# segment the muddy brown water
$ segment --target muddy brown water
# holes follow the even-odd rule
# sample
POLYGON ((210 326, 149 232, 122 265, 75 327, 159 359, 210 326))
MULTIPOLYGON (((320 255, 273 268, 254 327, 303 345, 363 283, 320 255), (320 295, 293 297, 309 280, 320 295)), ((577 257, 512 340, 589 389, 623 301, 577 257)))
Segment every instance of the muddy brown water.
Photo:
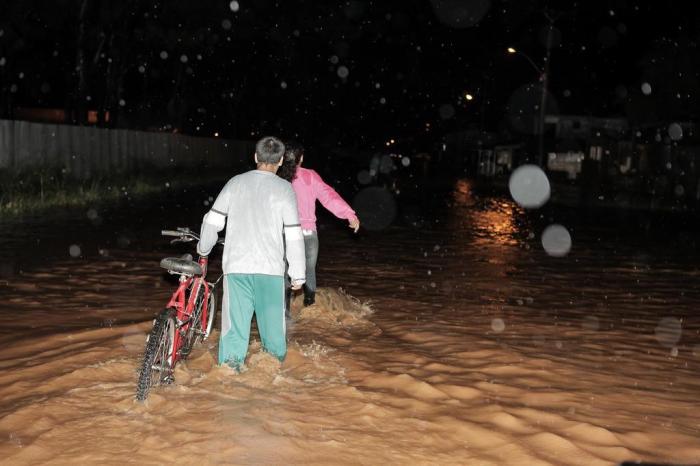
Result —
POLYGON ((171 246, 157 234, 162 227, 197 226, 215 189, 197 190, 187 204, 174 195, 136 204, 53 213, 0 223, 0 294, 5 305, 0 314, 0 454, 3 464, 374 464, 611 465, 628 459, 700 465, 700 418, 696 409, 700 388, 700 328, 696 230, 677 217, 661 220, 620 213, 546 209, 527 214, 506 198, 476 195, 467 181, 459 181, 451 192, 421 206, 402 206, 393 227, 351 235, 343 223, 323 215, 320 225, 319 304, 303 310, 298 299, 288 326, 289 354, 282 366, 260 350, 259 342, 253 340, 245 373, 237 375, 215 364, 217 332, 177 369, 175 385, 154 391, 144 405, 134 401, 136 371, 152 317, 161 309, 175 284, 156 267, 161 257, 189 251, 187 245, 171 246), (541 249, 540 234, 548 223, 561 223, 571 232, 572 250, 564 257, 550 257, 541 249))

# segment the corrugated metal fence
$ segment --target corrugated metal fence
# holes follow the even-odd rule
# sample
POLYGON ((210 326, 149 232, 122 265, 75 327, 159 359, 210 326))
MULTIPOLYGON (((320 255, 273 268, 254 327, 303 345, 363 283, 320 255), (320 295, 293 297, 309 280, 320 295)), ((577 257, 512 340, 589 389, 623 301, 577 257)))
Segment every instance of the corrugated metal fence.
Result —
POLYGON ((148 168, 193 167, 203 166, 240 169, 253 160, 254 142, 225 140, 216 138, 202 138, 176 134, 37 123, 11 120, 0 120, 0 170, 16 173, 32 169, 62 169, 70 176, 81 179, 118 172, 135 172, 148 168))

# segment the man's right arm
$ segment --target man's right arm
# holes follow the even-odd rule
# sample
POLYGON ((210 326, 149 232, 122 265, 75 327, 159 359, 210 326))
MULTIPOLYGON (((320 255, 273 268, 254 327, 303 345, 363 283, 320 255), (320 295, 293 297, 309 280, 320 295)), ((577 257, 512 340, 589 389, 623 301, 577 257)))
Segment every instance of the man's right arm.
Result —
POLYGON ((218 233, 224 228, 229 207, 231 186, 233 179, 227 183, 219 194, 212 207, 204 216, 200 232, 200 239, 197 248, 197 253, 201 256, 208 256, 211 251, 218 241, 218 233))

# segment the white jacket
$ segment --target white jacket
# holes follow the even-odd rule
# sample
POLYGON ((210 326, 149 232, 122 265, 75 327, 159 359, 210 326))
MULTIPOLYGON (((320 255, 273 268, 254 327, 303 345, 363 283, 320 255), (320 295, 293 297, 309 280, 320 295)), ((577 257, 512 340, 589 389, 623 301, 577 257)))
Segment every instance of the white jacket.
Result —
POLYGON ((303 283, 305 279, 305 257, 303 236, 298 217, 296 197, 291 184, 271 172, 260 170, 252 170, 230 179, 219 194, 211 209, 204 217, 197 252, 201 255, 208 255, 217 242, 218 234, 226 225, 226 234, 223 255, 223 270, 224 274, 233 273, 262 274, 284 276, 285 270, 285 252, 289 266, 288 273, 292 282, 303 283))

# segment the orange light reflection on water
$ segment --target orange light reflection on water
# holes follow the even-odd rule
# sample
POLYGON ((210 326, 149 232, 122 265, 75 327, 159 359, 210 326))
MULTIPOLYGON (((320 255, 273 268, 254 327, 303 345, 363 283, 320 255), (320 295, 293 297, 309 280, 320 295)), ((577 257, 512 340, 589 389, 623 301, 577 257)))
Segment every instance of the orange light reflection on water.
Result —
POLYGON ((505 245, 513 246, 518 244, 518 227, 515 221, 520 209, 511 201, 488 198, 481 199, 474 194, 472 181, 461 179, 456 182, 453 193, 454 205, 453 213, 450 217, 451 225, 459 230, 465 230, 465 222, 469 222, 468 229, 473 231, 477 239, 477 243, 482 246, 496 247, 505 245))

